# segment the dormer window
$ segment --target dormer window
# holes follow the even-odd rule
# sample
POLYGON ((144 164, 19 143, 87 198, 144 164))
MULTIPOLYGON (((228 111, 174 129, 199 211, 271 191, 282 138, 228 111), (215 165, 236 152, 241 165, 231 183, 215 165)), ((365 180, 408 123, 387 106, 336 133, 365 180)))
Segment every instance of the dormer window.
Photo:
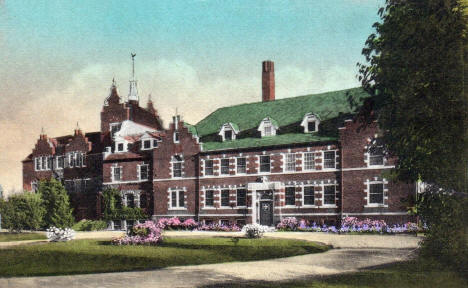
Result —
POLYGON ((158 140, 153 137, 155 136, 150 133, 146 133, 142 135, 140 139, 141 145, 141 150, 150 150, 157 147, 158 145, 158 140))
POLYGON ((238 126, 232 123, 226 123, 222 125, 219 133, 217 134, 220 135, 222 137, 222 141, 228 141, 236 139, 236 136, 239 132, 238 126))
POLYGON ((317 115, 316 115, 312 113, 306 113, 300 125, 303 127, 304 127, 304 133, 312 133, 317 132, 319 128, 320 120, 317 115))
POLYGON ((115 147, 115 151, 118 152, 126 152, 127 150, 127 146, 125 142, 116 142, 115 147))
POLYGON ((174 132, 173 137, 173 142, 175 143, 179 143, 179 132, 175 131, 177 132, 174 132))
POLYGON ((264 119, 263 119, 259 126, 258 131, 260 131, 261 135, 261 137, 275 136, 276 134, 276 130, 278 129, 278 125, 275 120, 272 119, 268 117, 264 119))

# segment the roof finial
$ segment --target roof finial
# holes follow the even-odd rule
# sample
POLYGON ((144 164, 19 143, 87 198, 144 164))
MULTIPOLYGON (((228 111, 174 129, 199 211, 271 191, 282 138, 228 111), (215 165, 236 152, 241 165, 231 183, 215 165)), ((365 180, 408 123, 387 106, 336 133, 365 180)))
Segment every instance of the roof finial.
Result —
POLYGON ((149 93, 148 98, 148 102, 152 102, 152 97, 151 93, 149 93))
POLYGON ((80 130, 79 123, 77 120, 76 129, 79 130, 80 130))
POLYGON ((132 80, 130 80, 130 87, 128 96, 128 100, 138 101, 139 101, 139 98, 137 88, 137 82, 135 79, 135 63, 134 59, 136 55, 136 53, 131 53, 132 63, 132 80))
POLYGON ((45 131, 43 125, 41 128, 41 135, 45 135, 45 131))
POLYGON ((113 77, 112 82, 112 86, 116 86, 115 79, 115 77, 113 77))

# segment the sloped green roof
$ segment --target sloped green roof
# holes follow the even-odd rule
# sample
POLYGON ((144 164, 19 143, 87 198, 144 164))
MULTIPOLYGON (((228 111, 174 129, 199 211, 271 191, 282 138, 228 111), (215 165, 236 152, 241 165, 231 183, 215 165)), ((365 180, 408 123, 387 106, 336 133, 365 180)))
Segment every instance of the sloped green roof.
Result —
POLYGON ((218 142, 207 142, 202 144, 203 150, 204 151, 222 150, 255 147, 260 147, 281 145, 295 143, 324 142, 337 140, 337 137, 323 136, 312 134, 308 134, 290 133, 288 134, 283 134, 274 136, 259 138, 253 138, 253 137, 238 139, 230 141, 218 142))
MULTIPOLYGON (((355 108, 350 103, 350 99, 357 104, 361 104, 364 98, 370 97, 362 88, 352 88, 352 89, 309 95, 281 99, 268 102, 259 102, 237 105, 218 109, 202 120, 195 125, 197 133, 201 137, 217 133, 223 124, 230 122, 238 126, 241 131, 252 129, 257 127, 264 118, 269 117, 277 122, 279 127, 286 126, 301 121, 306 113, 310 112, 319 116, 322 121, 334 118, 342 114, 355 113, 355 108)), ((205 143, 206 150, 213 145, 217 145, 205 143)), ((231 142, 240 142, 245 139, 239 139, 231 142)), ((251 138, 257 141, 261 139, 251 138)))
POLYGON ((197 137, 198 135, 197 130, 195 126, 190 124, 186 122, 184 122, 184 125, 193 136, 197 137))

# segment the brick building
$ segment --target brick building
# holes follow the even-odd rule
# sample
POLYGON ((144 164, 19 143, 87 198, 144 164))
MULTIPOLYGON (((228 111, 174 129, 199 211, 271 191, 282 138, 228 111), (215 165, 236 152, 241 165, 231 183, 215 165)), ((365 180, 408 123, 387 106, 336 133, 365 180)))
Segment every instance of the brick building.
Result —
MULTIPOLYGON (((410 219, 401 200, 416 192, 415 185, 390 181, 384 175, 394 167, 395 160, 385 156, 379 144, 379 132, 376 122, 364 128, 355 117, 367 94, 359 88, 275 100, 274 62, 264 61, 262 67, 262 101, 221 108, 215 111, 193 126, 183 121, 179 115, 174 116, 168 128, 164 127, 150 99, 146 108, 140 107, 136 81, 131 79, 128 98, 125 102, 120 97, 114 82, 101 112, 101 132, 83 133, 77 126, 73 135, 51 138, 42 133, 31 154, 23 162, 23 185, 26 190, 34 189, 38 180, 53 177, 61 179, 72 196, 77 218, 100 217, 99 193, 105 187, 119 188, 124 205, 143 207, 153 219, 164 217, 194 218, 199 221, 241 224, 255 222, 272 226, 284 217, 294 216, 321 222, 336 222, 344 216, 351 216, 384 219, 392 224, 410 219)), ((125 227, 125 221, 115 221, 116 227, 125 227)))

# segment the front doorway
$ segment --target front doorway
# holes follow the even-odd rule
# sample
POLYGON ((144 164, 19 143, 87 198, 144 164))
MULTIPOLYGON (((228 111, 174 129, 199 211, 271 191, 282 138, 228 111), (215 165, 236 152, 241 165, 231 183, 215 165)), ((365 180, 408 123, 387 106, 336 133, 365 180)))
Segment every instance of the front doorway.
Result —
POLYGON ((273 191, 269 190, 265 190, 267 191, 261 191, 260 194, 261 195, 259 203, 260 213, 259 214, 260 221, 260 225, 268 226, 272 226, 273 224, 273 191))

